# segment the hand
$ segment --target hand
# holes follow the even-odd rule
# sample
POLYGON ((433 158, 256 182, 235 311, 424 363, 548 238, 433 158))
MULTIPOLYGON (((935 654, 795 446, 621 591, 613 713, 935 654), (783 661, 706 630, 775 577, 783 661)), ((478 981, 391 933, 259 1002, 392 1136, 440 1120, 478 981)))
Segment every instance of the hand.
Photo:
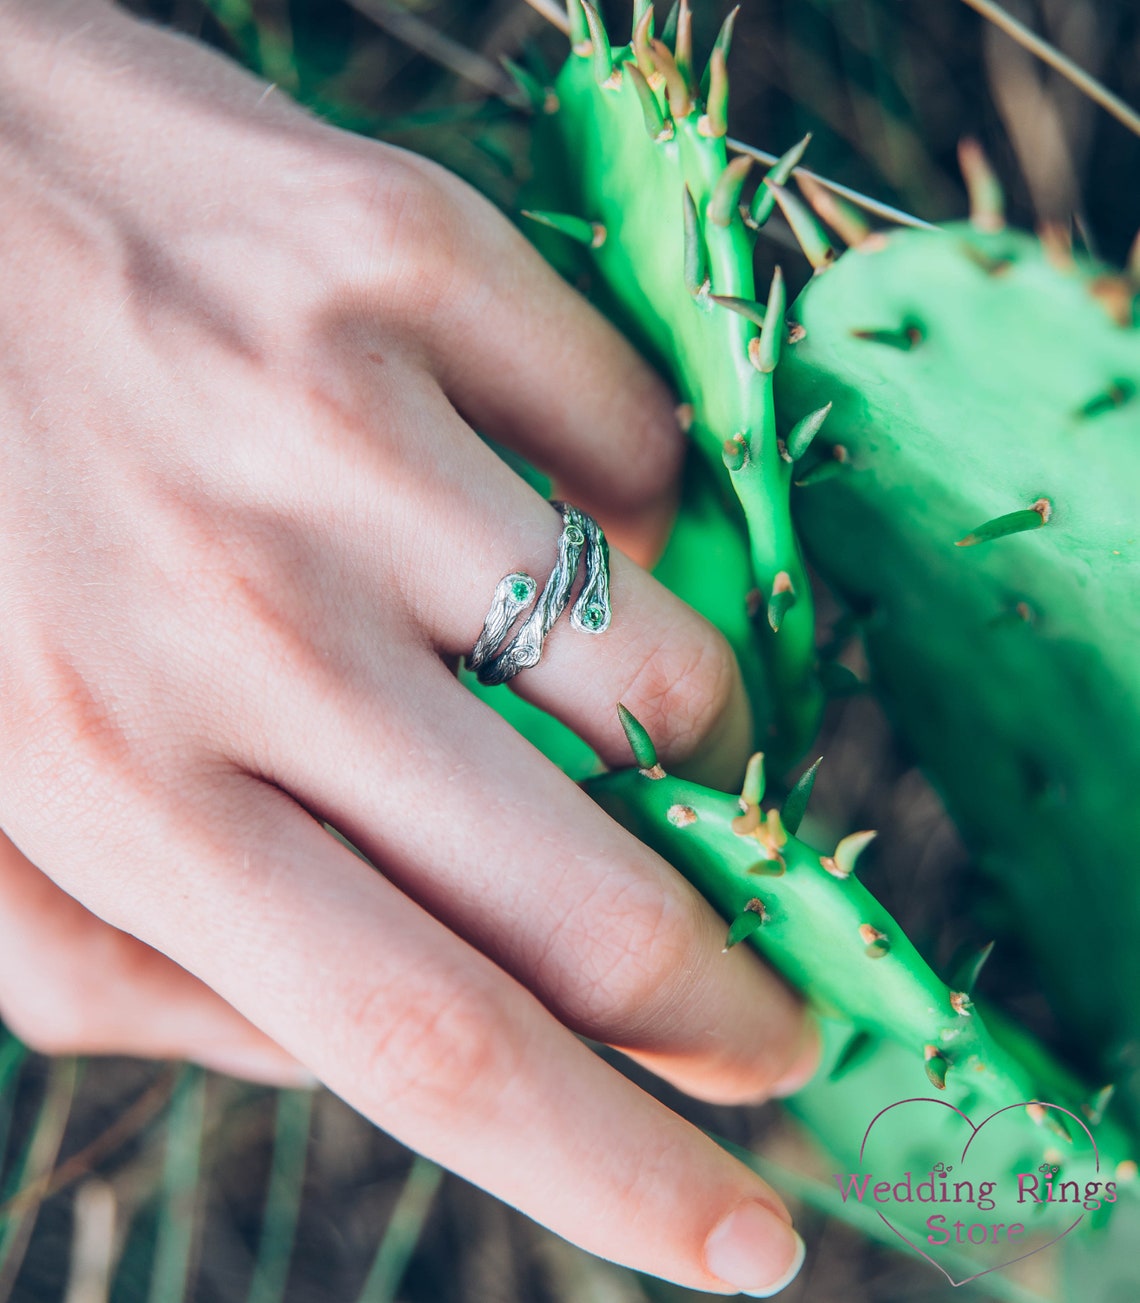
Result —
MULTIPOLYGON (((472 433, 479 428, 533 459, 630 554, 648 559, 667 527, 682 450, 668 394, 625 343, 547 268, 509 224, 456 179, 416 157, 324 128, 220 59, 91 0, 0 0, 0 244, 5 290, 0 307, 0 822, 16 846, 0 853, 0 1009, 18 1033, 41 1048, 182 1055, 266 1079, 294 1083, 303 1065, 383 1128, 594 1252, 705 1290, 764 1289, 788 1270, 798 1247, 781 1202, 759 1179, 592 1054, 573 1033, 616 1045, 688 1091, 723 1102, 759 1098, 804 1080, 818 1051, 795 1000, 744 947, 722 955, 724 926, 693 890, 455 682, 449 667, 473 644, 497 580, 513 568, 548 574, 560 519, 472 433), (381 868, 377 874, 327 834, 317 820, 333 823, 381 868)), ((513 685, 568 723, 610 763, 629 763, 614 707, 620 698, 645 722, 669 762, 701 754, 711 773, 738 768, 750 727, 738 672, 722 637, 619 552, 613 556, 613 628, 597 640, 557 625, 542 662, 513 685)))

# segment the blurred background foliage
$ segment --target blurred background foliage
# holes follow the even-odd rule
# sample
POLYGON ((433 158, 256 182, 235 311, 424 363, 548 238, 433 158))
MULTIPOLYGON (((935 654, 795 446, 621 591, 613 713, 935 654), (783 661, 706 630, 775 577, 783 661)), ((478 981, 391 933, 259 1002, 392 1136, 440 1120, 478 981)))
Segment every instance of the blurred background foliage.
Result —
MULTIPOLYGON (((696 1296, 599 1262, 397 1145, 328 1093, 274 1092, 183 1067, 118 1060, 52 1062, 29 1054, 0 1028, 0 1303, 380 1303, 401 1298, 413 1303, 671 1303, 696 1296)), ((933 222, 963 215, 966 201, 955 160, 960 137, 978 137, 1005 181, 1011 220, 1019 225, 1060 224, 1106 261, 1123 262, 1140 223, 1140 139, 958 0, 750 0, 741 12, 732 57, 731 135, 778 153, 810 129, 812 169, 933 222)), ((564 56, 565 39, 521 0, 130 0, 137 12, 215 45, 334 123, 422 151, 461 173, 508 210, 527 175, 527 118, 512 101, 500 54, 552 73, 564 56)), ((813 808, 821 842, 852 826, 883 829, 867 874, 870 885, 932 959, 944 963, 959 944, 985 938, 986 897, 937 801, 867 697, 834 702, 820 749, 826 756, 813 808)), ((967 1296, 1031 1303, 1056 1297, 1058 1263, 1048 1254, 954 1292, 927 1265, 881 1247, 798 1201, 795 1173, 826 1174, 828 1168, 773 1107, 729 1110, 699 1106, 623 1064, 640 1083, 697 1122, 759 1152, 790 1201, 809 1246, 808 1264, 786 1299, 918 1303, 967 1296)), ((1009 10, 1131 103, 1140 103, 1140 7, 1132 0, 1010 0, 1009 10)), ((1051 1016, 1012 946, 989 969, 1007 1007, 1049 1039, 1051 1016)), ((697 1, 696 39, 707 48, 728 6, 697 1)), ((603 6, 617 40, 629 29, 628 3, 603 6)))

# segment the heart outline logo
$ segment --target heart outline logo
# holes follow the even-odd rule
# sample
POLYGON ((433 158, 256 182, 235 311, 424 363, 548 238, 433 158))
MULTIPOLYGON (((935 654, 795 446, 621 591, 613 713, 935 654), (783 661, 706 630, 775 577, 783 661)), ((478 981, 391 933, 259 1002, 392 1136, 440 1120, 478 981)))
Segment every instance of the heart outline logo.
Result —
MULTIPOLYGON (((976 1126, 966 1113, 948 1101, 929 1097, 914 1097, 897 1101, 883 1108, 872 1118, 865 1131, 859 1153, 859 1165, 862 1170, 867 1142, 873 1128, 882 1117, 893 1109, 909 1103, 930 1103, 940 1105, 956 1113, 970 1129, 970 1135, 962 1149, 959 1162, 964 1162, 971 1146, 978 1135, 993 1119, 1010 1110, 1026 1108, 1030 1104, 1062 1113, 1076 1123, 1086 1135, 1091 1145, 1096 1173, 1100 1171, 1099 1149, 1091 1131, 1081 1118, 1064 1107, 1042 1101, 1030 1100, 1004 1106, 990 1114, 976 1126)), ((943 1274, 952 1287, 956 1288, 1042 1252, 1066 1237, 1084 1220, 1084 1212, 1069 1226, 1047 1242, 1003 1262, 957 1280, 929 1254, 913 1242, 880 1211, 876 1209, 876 1213, 891 1232, 943 1274)))

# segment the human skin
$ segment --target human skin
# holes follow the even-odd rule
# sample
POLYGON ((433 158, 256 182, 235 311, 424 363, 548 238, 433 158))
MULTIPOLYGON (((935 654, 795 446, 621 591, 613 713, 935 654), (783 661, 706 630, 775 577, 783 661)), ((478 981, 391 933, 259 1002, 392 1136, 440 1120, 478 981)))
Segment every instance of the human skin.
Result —
POLYGON ((730 1103, 783 1093, 811 1075, 818 1042, 795 999, 744 946, 722 955, 724 924, 670 867, 609 819, 452 677, 505 572, 549 573, 560 519, 474 435, 478 427, 553 474, 562 494, 603 521, 613 541, 613 627, 596 639, 557 624, 542 661, 511 686, 571 725, 611 764, 629 763, 614 707, 620 699, 647 725, 667 763, 695 765, 712 782, 738 773, 750 728, 739 672, 721 636, 643 571, 667 532, 683 450, 669 393, 632 351, 479 195, 425 160, 327 128, 207 50, 140 24, 101 0, 0 0, 0 827, 0 1015, 40 1050, 184 1057, 257 1079, 294 1085, 311 1073, 384 1129, 595 1253, 703 1290, 767 1289, 800 1251, 781 1200, 752 1173, 593 1054, 578 1036, 614 1045, 693 1095, 730 1103), (318 819, 336 825, 378 865, 377 873, 326 834, 318 819))

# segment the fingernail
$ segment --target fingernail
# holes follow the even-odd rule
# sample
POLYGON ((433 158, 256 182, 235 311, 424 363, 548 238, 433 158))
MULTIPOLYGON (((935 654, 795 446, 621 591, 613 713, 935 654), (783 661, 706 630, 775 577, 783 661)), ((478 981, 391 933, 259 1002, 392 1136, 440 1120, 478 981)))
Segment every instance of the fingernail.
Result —
POLYGON ((803 1048, 791 1067, 771 1088, 770 1095, 774 1098, 784 1098, 794 1094, 808 1084, 818 1070, 822 1054, 822 1036, 817 1022, 809 1011, 805 1015, 805 1029, 802 1039, 803 1048))
POLYGON ((804 1261, 805 1246, 797 1232, 781 1221, 764 1204, 753 1200, 740 1205, 713 1230, 706 1243, 706 1266, 718 1279, 749 1297, 768 1298, 781 1291, 796 1277, 804 1261), (781 1274, 773 1280, 773 1270, 779 1270, 781 1274))

